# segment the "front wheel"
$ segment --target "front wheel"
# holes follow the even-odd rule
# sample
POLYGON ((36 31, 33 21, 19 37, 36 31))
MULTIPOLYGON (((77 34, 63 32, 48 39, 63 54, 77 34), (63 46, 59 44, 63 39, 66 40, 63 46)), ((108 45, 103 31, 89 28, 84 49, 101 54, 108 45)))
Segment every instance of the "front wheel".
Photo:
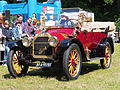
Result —
POLYGON ((111 47, 109 43, 107 43, 105 49, 105 58, 100 60, 101 67, 104 69, 108 69, 110 67, 112 59, 111 51, 111 47))
POLYGON ((8 70, 13 77, 15 78, 26 74, 28 70, 29 65, 28 67, 28 65, 24 63, 23 56, 23 52, 20 50, 11 50, 9 53, 9 57, 7 62, 8 70))
POLYGON ((65 75, 68 80, 74 80, 78 78, 80 74, 81 70, 81 63, 82 59, 81 61, 82 58, 80 50, 77 44, 73 44, 64 52, 63 61, 63 70, 65 75))

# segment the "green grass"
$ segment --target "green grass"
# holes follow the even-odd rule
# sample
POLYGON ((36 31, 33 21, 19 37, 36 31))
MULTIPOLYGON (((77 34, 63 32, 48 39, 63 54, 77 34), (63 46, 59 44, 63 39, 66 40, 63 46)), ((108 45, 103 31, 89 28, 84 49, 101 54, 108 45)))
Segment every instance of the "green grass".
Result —
POLYGON ((98 60, 93 62, 85 63, 83 65, 82 72, 78 79, 77 80, 69 81, 65 81, 62 79, 61 78, 62 75, 60 71, 54 71, 56 70, 50 71, 44 71, 44 72, 39 69, 34 68, 30 68, 29 72, 28 72, 27 76, 18 78, 15 79, 10 76, 8 71, 7 68, 8 67, 0 66, 0 90, 41 90, 39 89, 44 90, 120 90, 120 44, 115 44, 115 53, 113 54, 113 58, 111 66, 109 69, 101 69, 100 65, 98 60))

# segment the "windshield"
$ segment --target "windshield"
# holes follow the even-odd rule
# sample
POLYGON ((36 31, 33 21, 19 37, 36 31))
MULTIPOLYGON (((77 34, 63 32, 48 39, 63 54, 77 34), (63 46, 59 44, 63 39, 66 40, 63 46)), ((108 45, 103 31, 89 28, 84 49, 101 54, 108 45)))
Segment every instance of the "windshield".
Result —
POLYGON ((65 9, 61 9, 55 10, 51 9, 47 10, 49 9, 43 9, 43 11, 41 15, 40 16, 42 23, 44 23, 45 26, 50 26, 48 27, 52 26, 52 28, 57 27, 57 28, 66 27, 73 27, 79 23, 79 22, 81 23, 82 21, 86 21, 81 19, 89 19, 89 22, 92 22, 93 20, 93 13, 84 11, 79 8, 67 8, 65 9))

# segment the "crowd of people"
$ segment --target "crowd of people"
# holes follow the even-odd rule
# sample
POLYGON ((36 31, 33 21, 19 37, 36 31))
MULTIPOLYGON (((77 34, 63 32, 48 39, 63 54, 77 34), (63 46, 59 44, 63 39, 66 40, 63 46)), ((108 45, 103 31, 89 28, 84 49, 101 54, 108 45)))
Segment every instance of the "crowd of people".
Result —
POLYGON ((17 17, 14 23, 12 24, 7 20, 5 20, 3 24, 2 19, 1 17, 0 20, 0 39, 5 46, 4 59, 3 61, 2 59, 2 64, 5 65, 6 65, 6 60, 8 59, 9 47, 7 46, 9 42, 10 41, 15 40, 19 40, 25 36, 30 37, 28 38, 33 38, 33 36, 38 34, 39 32, 40 34, 41 29, 42 29, 40 21, 36 20, 31 20, 33 19, 29 17, 26 22, 23 22, 23 16, 21 15, 17 15, 17 17))
MULTIPOLYGON (((23 16, 21 15, 17 15, 17 17, 15 21, 13 21, 15 22, 11 24, 8 20, 5 20, 3 24, 3 20, 2 22, 3 18, 1 16, 0 19, 0 40, 2 40, 2 42, 5 46, 4 59, 3 61, 2 59, 2 64, 5 65, 8 58, 9 50, 10 50, 8 46, 9 41, 17 40, 21 40, 22 38, 26 36, 30 38, 31 39, 36 35, 40 33, 42 29, 42 25, 40 20, 32 20, 32 18, 30 17, 25 21, 27 22, 23 22, 23 16)), ((59 25, 57 26, 61 25, 63 26, 66 25, 72 25, 72 23, 68 17, 63 15, 61 15, 61 20, 55 25, 59 25)))

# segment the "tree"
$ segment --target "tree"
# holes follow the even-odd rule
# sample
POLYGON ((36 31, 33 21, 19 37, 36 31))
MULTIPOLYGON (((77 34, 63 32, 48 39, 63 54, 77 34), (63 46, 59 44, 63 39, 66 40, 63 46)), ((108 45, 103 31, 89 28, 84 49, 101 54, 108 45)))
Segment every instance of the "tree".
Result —
POLYGON ((118 14, 120 14, 120 0, 116 0, 117 6, 118 14))
POLYGON ((104 0, 104 2, 108 4, 111 4, 115 1, 113 0, 104 0))

